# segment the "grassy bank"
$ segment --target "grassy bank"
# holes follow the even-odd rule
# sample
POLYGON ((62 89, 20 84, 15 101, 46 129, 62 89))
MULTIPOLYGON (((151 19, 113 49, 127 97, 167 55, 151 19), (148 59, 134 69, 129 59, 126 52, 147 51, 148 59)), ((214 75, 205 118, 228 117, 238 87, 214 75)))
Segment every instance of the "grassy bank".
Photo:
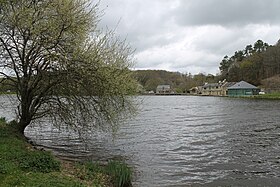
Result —
POLYGON ((279 100, 280 98, 280 93, 272 93, 270 94, 266 94, 253 96, 253 98, 260 99, 271 99, 274 100, 272 99, 279 100))
POLYGON ((252 99, 260 99, 275 100, 280 100, 280 93, 273 93, 271 94, 255 95, 239 96, 228 96, 231 98, 237 98, 252 99))
POLYGON ((3 118, 0 118, 0 187, 12 186, 23 187, 31 187, 35 186, 46 187, 75 187, 94 186, 98 187, 115 186, 131 186, 131 169, 121 162, 115 161, 111 161, 105 166, 100 166, 99 164, 87 163, 75 163, 60 161, 57 159, 49 152, 34 149, 32 145, 28 144, 23 136, 17 132, 12 123, 7 124, 3 118))

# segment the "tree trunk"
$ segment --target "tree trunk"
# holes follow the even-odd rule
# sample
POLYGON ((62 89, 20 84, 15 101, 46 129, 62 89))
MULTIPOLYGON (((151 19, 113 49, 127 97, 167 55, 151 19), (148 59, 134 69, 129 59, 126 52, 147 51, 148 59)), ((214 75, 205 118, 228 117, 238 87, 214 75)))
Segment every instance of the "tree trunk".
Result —
POLYGON ((24 135, 24 131, 26 127, 30 124, 31 120, 27 118, 22 116, 20 119, 19 124, 18 122, 18 127, 17 127, 20 133, 24 135))
POLYGON ((19 132, 23 134, 24 136, 24 130, 30 123, 32 119, 29 109, 30 107, 30 103, 28 99, 27 94, 22 94, 22 99, 20 115, 20 122, 19 120, 18 128, 19 132))
POLYGON ((28 79, 26 74, 22 79, 22 89, 20 92, 21 101, 20 112, 19 110, 20 116, 20 120, 18 126, 20 134, 21 132, 24 136, 24 130, 30 123, 32 119, 30 111, 30 107, 32 99, 31 98, 30 92, 28 89, 28 79))

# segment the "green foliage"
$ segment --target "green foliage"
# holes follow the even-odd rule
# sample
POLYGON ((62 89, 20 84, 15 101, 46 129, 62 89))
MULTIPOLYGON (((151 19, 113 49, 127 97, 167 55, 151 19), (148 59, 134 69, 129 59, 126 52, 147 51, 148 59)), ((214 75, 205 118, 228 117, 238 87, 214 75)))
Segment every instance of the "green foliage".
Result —
POLYGON ((1 146, 0 147, 0 158, 3 158, 0 160, 2 163, 0 168, 0 172, 8 171, 9 166, 16 164, 18 168, 24 171, 40 172, 47 173, 54 171, 59 171, 60 167, 60 163, 56 160, 54 158, 49 152, 45 152, 36 150, 28 150, 26 146, 30 146, 25 143, 26 140, 13 126, 15 122, 11 122, 10 124, 5 124, 4 119, 5 118, 1 118, 0 122, 2 125, 0 128, 0 133, 1 137, 0 142, 1 146), (14 163, 15 164, 11 164, 11 162, 14 163))
POLYGON ((240 66, 241 69, 248 69, 253 66, 253 62, 248 60, 247 60, 243 61, 243 62, 240 66))
POLYGON ((119 187, 126 187, 131 186, 132 170, 125 164, 121 162, 117 161, 109 161, 108 165, 106 167, 106 171, 108 174, 108 175, 112 176, 112 178, 114 186, 119 187))
POLYGON ((29 152, 25 155, 20 158, 19 162, 19 166, 22 170, 26 171, 30 171, 37 172, 47 173, 60 170, 60 162, 59 162, 53 158, 53 157, 49 152, 45 152, 31 151, 33 152, 29 152))
POLYGON ((1 161, 0 160, 1 165, 0 166, 0 175, 3 174, 8 174, 12 172, 14 168, 14 164, 12 162, 5 160, 1 161))

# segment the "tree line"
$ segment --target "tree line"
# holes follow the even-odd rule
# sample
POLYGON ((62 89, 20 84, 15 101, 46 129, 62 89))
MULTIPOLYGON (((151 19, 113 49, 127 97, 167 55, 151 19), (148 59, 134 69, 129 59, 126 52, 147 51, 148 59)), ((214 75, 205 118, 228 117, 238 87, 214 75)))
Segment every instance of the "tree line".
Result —
POLYGON ((220 63, 220 69, 221 73, 220 75, 221 79, 226 79, 229 81, 236 82, 242 80, 246 81, 259 86, 263 84, 263 80, 280 74, 280 40, 274 45, 270 45, 266 43, 261 40, 257 40, 253 45, 247 45, 243 50, 239 50, 235 52, 232 56, 225 56, 220 63))
POLYGON ((205 82, 209 82, 209 83, 218 81, 217 76, 210 74, 198 73, 200 74, 193 75, 190 73, 171 72, 163 70, 136 70, 138 71, 133 71, 133 75, 140 85, 143 86, 142 90, 139 90, 139 92, 150 91, 156 91, 156 87, 159 85, 163 85, 165 84, 170 85, 173 90, 177 93, 182 93, 186 92, 193 87, 204 84, 205 82))

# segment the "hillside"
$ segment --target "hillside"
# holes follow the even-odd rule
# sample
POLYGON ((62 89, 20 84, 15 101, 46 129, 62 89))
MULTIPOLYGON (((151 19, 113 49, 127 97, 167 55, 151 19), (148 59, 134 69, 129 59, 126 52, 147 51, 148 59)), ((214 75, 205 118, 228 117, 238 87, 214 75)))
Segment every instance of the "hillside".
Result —
POLYGON ((259 86, 264 84, 268 85, 266 80, 271 77, 270 81, 274 81, 279 82, 277 78, 280 73, 280 40, 274 45, 270 45, 266 43, 261 40, 257 40, 253 45, 248 45, 242 50, 238 50, 230 57, 226 55, 223 59, 220 64, 221 76, 222 79, 226 79, 229 81, 238 82, 236 81, 244 80, 251 83, 259 86))
POLYGON ((156 91, 156 87, 159 85, 165 84, 170 85, 173 90, 177 93, 183 93, 190 89, 191 88, 198 85, 201 85, 206 82, 213 82, 217 81, 217 77, 214 77, 216 76, 210 74, 206 75, 201 73, 202 74, 193 75, 189 73, 190 74, 185 74, 178 72, 171 72, 163 70, 138 70, 133 72, 133 75, 140 85, 142 85, 144 91, 156 91))

